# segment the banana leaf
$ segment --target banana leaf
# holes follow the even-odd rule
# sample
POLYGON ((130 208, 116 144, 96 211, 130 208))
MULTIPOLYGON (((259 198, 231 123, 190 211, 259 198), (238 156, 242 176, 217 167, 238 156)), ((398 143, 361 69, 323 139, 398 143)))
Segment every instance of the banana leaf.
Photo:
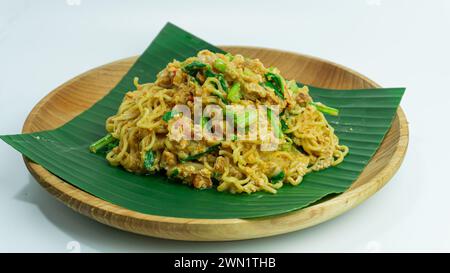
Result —
POLYGON ((174 59, 182 60, 190 56, 194 56, 199 50, 206 49, 216 52, 224 51, 169 23, 168 23, 118 84, 103 98, 90 108, 66 124, 54 130, 33 133, 1 136, 3 140, 25 156, 44 167, 58 177, 91 194, 112 203, 128 209, 148 214, 177 217, 222 219, 227 218, 249 218, 275 215, 303 208, 330 194, 342 193, 357 179, 376 151, 390 127, 405 88, 368 89, 364 90, 329 90, 311 87, 310 92, 314 99, 332 107, 338 108, 341 112, 338 117, 326 116, 334 128, 342 143, 349 146, 350 152, 341 165, 306 175, 303 182, 297 187, 286 185, 274 195, 262 192, 236 195, 222 192, 218 192, 214 189, 198 190, 171 180, 160 174, 146 176, 132 174, 120 168, 110 166, 103 156, 90 153, 87 147, 94 141, 105 135, 105 119, 116 112, 125 92, 133 89, 133 78, 137 75, 142 83, 154 81, 158 72, 174 59))

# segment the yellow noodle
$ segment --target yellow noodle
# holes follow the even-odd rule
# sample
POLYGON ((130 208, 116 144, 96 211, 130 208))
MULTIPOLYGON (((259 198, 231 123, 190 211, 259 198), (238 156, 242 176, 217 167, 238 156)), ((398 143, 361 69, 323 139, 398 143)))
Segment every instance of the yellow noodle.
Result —
MULTIPOLYGON (((124 167, 128 171, 138 173, 151 173, 161 170, 166 171, 168 176, 181 179, 186 183, 198 188, 213 187, 212 181, 216 179, 218 191, 228 191, 234 193, 251 193, 259 191, 274 193, 285 184, 299 185, 307 173, 324 169, 341 163, 349 151, 348 147, 339 144, 339 140, 323 114, 310 104, 312 100, 308 93, 308 87, 294 88, 282 78, 284 98, 280 98, 273 89, 264 85, 266 72, 280 74, 277 68, 268 70, 258 59, 249 59, 237 54, 232 58, 205 50, 182 62, 176 61, 171 62, 158 74, 155 83, 139 83, 139 78, 134 78, 133 83, 136 90, 127 93, 118 109, 117 113, 106 120, 106 130, 119 141, 118 145, 107 153, 106 158, 111 165, 124 167), (282 118, 287 125, 287 129, 281 134, 280 143, 275 151, 262 151, 263 139, 248 139, 244 135, 232 140, 226 139, 214 141, 209 139, 185 140, 181 134, 179 138, 175 138, 174 125, 177 121, 186 121, 182 115, 175 115, 169 121, 162 118, 177 104, 186 105, 194 113, 194 97, 201 97, 203 110, 207 105, 217 105, 226 110, 229 90, 236 83, 240 84, 240 99, 227 104, 258 107, 262 105, 277 106, 284 113, 282 118), (204 63, 213 74, 222 76, 222 80, 215 76, 206 77, 206 73, 188 74, 184 67, 195 61, 204 63), (213 145, 219 145, 218 149, 190 160, 185 159, 208 150, 213 145), (226 70, 218 71, 214 64, 217 59, 226 64, 226 70), (144 164, 149 153, 154 154, 151 167, 144 164), (225 80, 226 88, 222 87, 225 80)), ((187 122, 182 124, 193 128, 193 123, 187 122)), ((223 121, 222 130, 227 125, 223 121)))

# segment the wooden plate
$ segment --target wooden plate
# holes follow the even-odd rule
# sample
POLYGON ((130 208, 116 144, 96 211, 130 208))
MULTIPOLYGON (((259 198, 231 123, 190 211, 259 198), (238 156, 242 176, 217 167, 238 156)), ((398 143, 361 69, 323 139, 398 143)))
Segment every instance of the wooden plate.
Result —
MULTIPOLYGON (((386 184, 398 169, 404 157, 408 143, 408 124, 403 111, 399 108, 393 124, 377 152, 359 178, 346 192, 303 209, 280 215, 247 220, 243 219, 196 219, 165 217, 139 213, 112 204, 89 194, 60 179, 39 165, 24 159, 30 172, 47 191, 71 208, 102 223, 124 230, 150 236, 180 240, 211 241, 237 240, 269 236, 294 231, 315 225, 330 219, 354 207, 369 197, 386 184)), ((64 124, 92 105, 114 87, 135 61, 136 56, 99 67, 80 75, 57 88, 40 101, 30 113, 23 127, 23 133, 52 129, 64 124)), ((354 71, 331 62, 308 56, 276 50, 246 47, 227 47, 222 48, 232 53, 239 53, 252 58, 258 58, 267 66, 276 65, 287 78, 292 78, 307 84, 325 88, 344 89, 352 89, 380 87, 376 83, 354 71)))

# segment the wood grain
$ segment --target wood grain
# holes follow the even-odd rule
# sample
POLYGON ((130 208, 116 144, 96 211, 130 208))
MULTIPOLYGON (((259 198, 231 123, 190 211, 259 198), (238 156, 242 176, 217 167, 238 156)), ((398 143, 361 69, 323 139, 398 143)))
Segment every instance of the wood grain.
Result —
MULTIPOLYGON (((156 237, 180 240, 207 241, 220 241, 248 239, 276 235, 306 228, 333 218, 356 206, 369 197, 386 184, 398 169, 405 155, 408 143, 408 126, 406 118, 401 108, 399 108, 392 126, 377 152, 361 175, 346 192, 313 205, 304 209, 276 216, 253 219, 196 219, 165 217, 139 213, 112 204, 89 194, 56 177, 41 166, 24 158, 27 168, 41 185, 51 194, 71 208, 102 223, 131 232, 156 237)), ((114 87, 137 58, 133 57, 114 62, 94 69, 76 77, 57 88, 40 101, 32 110, 23 127, 24 133, 53 129, 67 122, 92 105, 114 87)), ((276 50, 250 47, 227 46, 222 48, 232 53, 239 53, 251 58, 258 58, 267 66, 273 65, 279 68, 287 78, 292 78, 307 84, 325 88, 342 89, 352 89, 380 87, 376 83, 354 71, 337 64, 310 56, 276 50)))

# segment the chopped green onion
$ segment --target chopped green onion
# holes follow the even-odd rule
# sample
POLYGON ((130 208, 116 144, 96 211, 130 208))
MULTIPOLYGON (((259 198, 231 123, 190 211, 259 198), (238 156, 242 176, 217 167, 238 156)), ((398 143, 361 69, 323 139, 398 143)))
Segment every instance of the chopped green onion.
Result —
POLYGON ((193 155, 187 156, 186 158, 179 160, 182 162, 191 161, 196 160, 205 155, 213 152, 218 150, 220 145, 220 143, 218 144, 216 144, 209 147, 203 152, 193 155))
POLYGON ((106 135, 89 146, 90 151, 93 153, 97 153, 97 151, 99 151, 105 148, 108 148, 109 150, 118 145, 118 140, 114 138, 111 134, 108 134, 106 135), (117 144, 115 146, 111 146, 115 144, 113 143, 117 144))
POLYGON ((148 170, 149 171, 153 170, 151 169, 154 163, 155 159, 155 158, 154 154, 152 150, 148 150, 145 156, 144 163, 144 168, 148 170))
POLYGON ((227 98, 228 98, 228 100, 234 103, 239 102, 241 98, 240 88, 240 84, 241 83, 237 82, 235 83, 234 83, 230 90, 229 90, 227 98))
POLYGON ((338 116, 339 114, 339 110, 334 108, 329 107, 319 102, 310 102, 309 104, 313 106, 319 111, 325 114, 328 114, 334 116, 338 116))
POLYGON ((270 180, 272 183, 279 182, 279 181, 283 181, 285 177, 285 175, 284 171, 282 171, 277 174, 271 177, 270 180))
POLYGON ((218 58, 214 61, 213 66, 214 68, 223 73, 227 70, 227 65, 222 59, 218 58))

